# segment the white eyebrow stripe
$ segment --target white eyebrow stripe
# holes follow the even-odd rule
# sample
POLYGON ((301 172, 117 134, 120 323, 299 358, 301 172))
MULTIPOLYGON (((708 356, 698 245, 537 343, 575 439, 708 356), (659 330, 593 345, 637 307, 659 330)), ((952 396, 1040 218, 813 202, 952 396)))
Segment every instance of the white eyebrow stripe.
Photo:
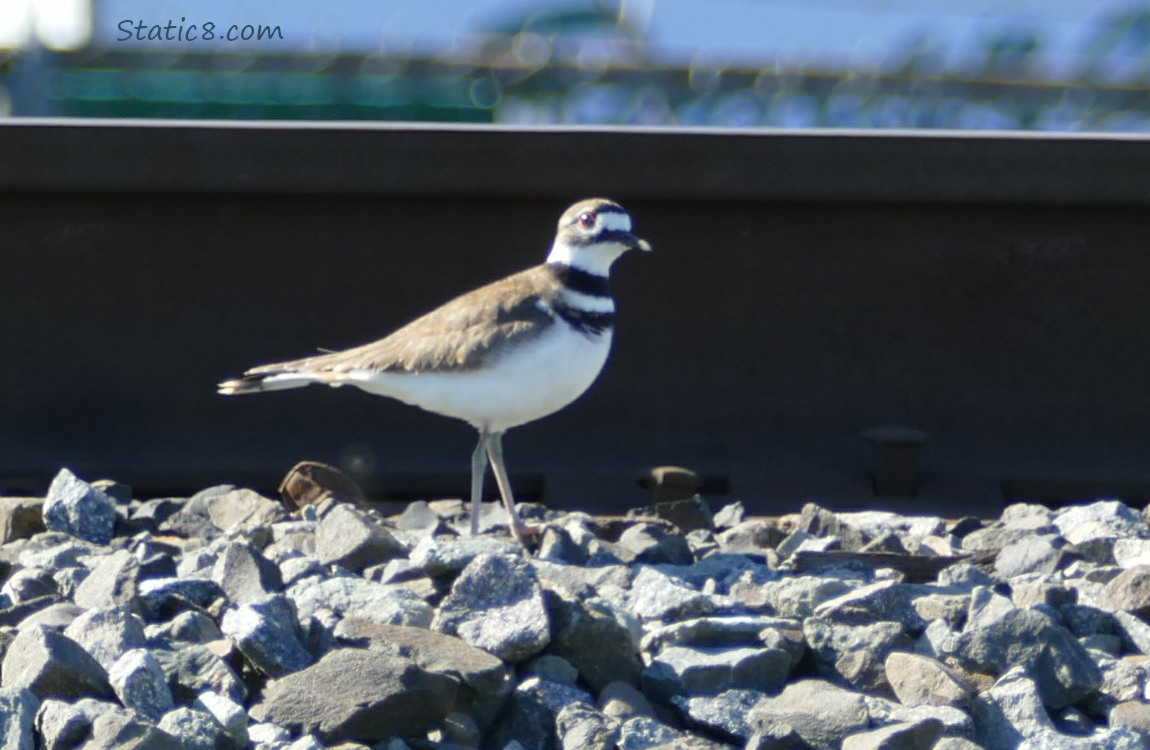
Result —
POLYGON ((599 215, 599 227, 614 231, 621 231, 630 232, 632 228, 632 224, 630 216, 624 213, 614 212, 604 212, 599 215))

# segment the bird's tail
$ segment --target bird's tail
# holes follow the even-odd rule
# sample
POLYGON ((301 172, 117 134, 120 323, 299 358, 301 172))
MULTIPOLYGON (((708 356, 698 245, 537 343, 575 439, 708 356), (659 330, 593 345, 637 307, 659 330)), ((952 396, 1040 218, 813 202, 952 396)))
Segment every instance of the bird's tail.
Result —
POLYGON ((225 381, 218 385, 218 393, 225 395, 236 395, 268 391, 292 389, 302 387, 317 381, 315 374, 303 373, 296 371, 282 371, 280 372, 250 372, 237 379, 225 381))

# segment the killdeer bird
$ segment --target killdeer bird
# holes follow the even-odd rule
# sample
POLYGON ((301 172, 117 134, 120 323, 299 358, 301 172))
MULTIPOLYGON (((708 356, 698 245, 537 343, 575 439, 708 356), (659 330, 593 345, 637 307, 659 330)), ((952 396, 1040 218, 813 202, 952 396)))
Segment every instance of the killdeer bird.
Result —
POLYGON ((219 393, 229 395, 294 388, 316 383, 337 387, 349 385, 471 423, 479 432, 479 440, 471 458, 471 534, 477 534, 483 480, 489 460, 516 539, 525 544, 524 527, 517 513, 503 457, 502 436, 507 430, 551 414, 577 399, 594 381, 605 363, 611 345, 615 306, 608 287, 609 268, 628 249, 650 250, 650 245, 632 233, 632 217, 614 201, 598 198, 579 201, 562 214, 550 253, 544 263, 469 292, 420 317, 385 338, 355 348, 249 369, 241 378, 220 383, 219 393))

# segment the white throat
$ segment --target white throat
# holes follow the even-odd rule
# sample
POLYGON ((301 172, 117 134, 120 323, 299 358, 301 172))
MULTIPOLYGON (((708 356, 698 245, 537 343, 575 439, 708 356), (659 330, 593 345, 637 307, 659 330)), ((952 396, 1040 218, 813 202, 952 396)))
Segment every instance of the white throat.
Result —
POLYGON ((613 242, 608 242, 591 245, 584 245, 572 246, 557 240, 553 245, 546 262, 560 264, 599 276, 608 277, 611 264, 628 249, 623 245, 613 242))

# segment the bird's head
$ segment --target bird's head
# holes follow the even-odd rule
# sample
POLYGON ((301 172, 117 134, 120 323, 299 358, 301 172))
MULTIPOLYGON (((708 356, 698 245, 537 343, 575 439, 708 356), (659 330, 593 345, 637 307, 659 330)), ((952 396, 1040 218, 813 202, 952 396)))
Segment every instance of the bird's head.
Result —
POLYGON ((556 237, 547 262, 559 263, 598 275, 606 276, 612 263, 628 250, 651 251, 651 244, 632 233, 632 220, 630 214, 618 204, 608 199, 594 198, 577 202, 565 211, 559 221, 556 237))

